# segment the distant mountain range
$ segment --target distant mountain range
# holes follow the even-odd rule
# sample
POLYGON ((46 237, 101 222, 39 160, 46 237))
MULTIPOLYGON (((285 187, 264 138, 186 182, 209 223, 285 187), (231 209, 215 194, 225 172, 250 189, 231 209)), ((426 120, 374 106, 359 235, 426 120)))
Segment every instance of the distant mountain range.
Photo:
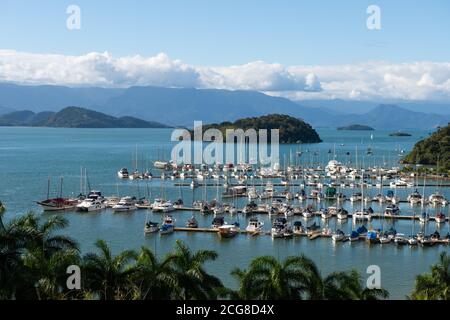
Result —
MULTIPOLYGON (((315 127, 338 127, 357 123, 370 126, 376 129, 385 129, 396 130, 413 128, 428 129, 445 125, 450 121, 450 115, 429 113, 414 111, 394 105, 379 105, 374 103, 338 100, 306 101, 298 103, 284 98, 270 96, 256 91, 235 91, 210 89, 143 87, 132 87, 125 89, 91 87, 87 88, 72 88, 60 86, 30 86, 10 84, 0 84, 0 114, 8 113, 14 110, 30 110, 38 114, 43 111, 56 111, 65 106, 75 105, 87 108, 117 117, 128 116, 170 125, 193 127, 193 120, 201 120, 205 123, 216 123, 277 113, 301 118, 315 127), (369 111, 359 112, 363 109, 369 111)), ((423 103, 421 110, 428 110, 423 103)))
POLYGON ((168 126, 155 122, 151 122, 131 117, 122 117, 118 118, 84 108, 74 107, 67 107, 58 112, 45 112, 35 113, 31 111, 17 111, 0 116, 0 126, 25 126, 48 127, 81 128, 167 128, 168 126))

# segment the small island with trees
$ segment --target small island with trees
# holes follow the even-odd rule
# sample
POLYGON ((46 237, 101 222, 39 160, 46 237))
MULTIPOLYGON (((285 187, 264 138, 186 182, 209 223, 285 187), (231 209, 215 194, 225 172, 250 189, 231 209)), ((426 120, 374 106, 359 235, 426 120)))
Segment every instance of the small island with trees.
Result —
POLYGON ((374 131, 375 129, 369 126, 365 125, 355 124, 350 125, 341 127, 338 127, 337 130, 341 130, 360 131, 374 131))
POLYGON ((209 124, 203 126, 203 132, 211 128, 217 129, 221 131, 224 137, 226 137, 226 129, 240 129, 244 130, 253 129, 257 131, 261 129, 267 129, 268 142, 270 139, 270 129, 279 129, 279 142, 284 144, 297 143, 320 143, 322 141, 315 129, 309 124, 300 119, 286 115, 278 114, 265 115, 265 116, 245 118, 237 120, 233 122, 223 122, 219 124, 209 124))

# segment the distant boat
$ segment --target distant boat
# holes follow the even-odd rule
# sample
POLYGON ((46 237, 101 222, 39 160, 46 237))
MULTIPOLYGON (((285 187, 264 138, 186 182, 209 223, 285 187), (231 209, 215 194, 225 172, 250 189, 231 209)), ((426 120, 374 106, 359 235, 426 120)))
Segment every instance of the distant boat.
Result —
POLYGON ((160 234, 162 235, 169 234, 174 232, 175 223, 175 219, 174 219, 170 216, 165 216, 163 222, 162 226, 160 228, 160 234))
POLYGON ((149 222, 146 223, 144 229, 144 233, 148 234, 150 233, 154 233, 159 231, 159 227, 158 223, 149 221, 149 222))
POLYGON ((129 177, 129 173, 127 168, 121 168, 118 172, 118 174, 117 172, 119 178, 124 179, 128 179, 129 177))
POLYGON ((186 225, 187 228, 198 228, 198 222, 193 215, 187 222, 186 225))

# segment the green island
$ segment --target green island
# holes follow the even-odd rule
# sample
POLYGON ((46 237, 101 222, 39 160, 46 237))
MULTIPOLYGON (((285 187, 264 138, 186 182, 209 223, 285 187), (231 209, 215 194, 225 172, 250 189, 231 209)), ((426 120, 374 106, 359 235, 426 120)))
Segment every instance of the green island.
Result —
POLYGON ((337 130, 347 130, 364 131, 374 131, 375 129, 369 126, 365 125, 355 124, 350 125, 341 127, 338 127, 337 130))
POLYGON ((270 129, 279 129, 279 142, 284 144, 297 143, 318 143, 323 142, 314 128, 311 125, 300 119, 286 115, 278 114, 265 115, 265 116, 245 118, 237 120, 233 122, 226 122, 203 125, 203 132, 212 128, 220 130, 222 133, 225 140, 226 136, 226 129, 240 129, 244 130, 253 129, 257 131, 261 129, 267 129, 268 141, 270 141, 270 129))
POLYGON ((119 118, 85 108, 71 106, 63 109, 58 112, 44 112, 36 113, 27 110, 14 112, 0 116, 0 126, 19 126, 42 127, 77 128, 168 128, 169 126, 156 122, 143 120, 128 116, 121 117, 119 118))
POLYGON ((403 132, 392 132, 394 133, 390 133, 389 136, 402 137, 407 137, 412 136, 411 134, 403 132))
MULTIPOLYGON (((207 272, 205 265, 217 259, 218 253, 211 250, 191 251, 183 241, 176 240, 173 250, 160 258, 150 249, 142 245, 139 251, 126 250, 114 255, 106 242, 98 239, 95 244, 95 251, 81 255, 78 243, 72 238, 56 232, 68 226, 68 221, 62 216, 53 216, 44 220, 43 216, 30 212, 6 223, 2 220, 4 213, 0 213, 0 299, 29 300, 191 300, 237 299, 242 300, 373 300, 389 298, 389 292, 382 288, 370 289, 366 287, 360 274, 357 270, 338 271, 323 276, 317 265, 309 258, 304 255, 290 256, 281 261, 272 256, 262 256, 254 258, 246 269, 235 268, 230 274, 238 283, 237 288, 233 289, 224 286, 221 279, 207 272), (68 289, 68 266, 78 265, 84 277, 78 290, 68 289)), ((430 272, 416 276, 415 287, 408 298, 424 300, 450 300, 450 257, 445 251, 440 254, 438 262, 430 268, 430 272)))
POLYGON ((416 143, 413 149, 406 157, 402 159, 402 163, 410 164, 433 165, 437 167, 437 171, 447 172, 450 171, 450 124, 445 127, 440 128, 428 137, 416 143))

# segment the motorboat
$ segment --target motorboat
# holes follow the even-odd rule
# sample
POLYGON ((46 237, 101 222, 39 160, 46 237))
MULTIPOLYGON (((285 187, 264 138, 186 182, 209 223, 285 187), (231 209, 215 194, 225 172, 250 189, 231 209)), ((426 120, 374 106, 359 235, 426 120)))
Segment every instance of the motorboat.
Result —
POLYGON ((335 230, 337 231, 333 233, 332 237, 332 241, 335 242, 343 241, 345 238, 345 233, 341 230, 337 229, 339 230, 335 230))
POLYGON ((174 232, 175 224, 175 219, 168 215, 164 217, 163 222, 160 228, 160 234, 162 235, 169 234, 174 232))
POLYGON ((152 205, 148 199, 145 198, 141 198, 136 201, 135 205, 137 209, 148 209, 152 208, 152 205))
POLYGON ((442 194, 438 191, 436 191, 436 192, 430 195, 428 200, 429 200, 430 203, 434 205, 440 205, 444 206, 448 204, 448 202, 442 194))
POLYGON ((413 246, 418 244, 418 241, 416 237, 412 236, 411 235, 408 239, 409 246, 410 245, 412 245, 413 246))
POLYGON ((407 197, 407 201, 412 205, 420 204, 422 201, 422 196, 418 191, 417 189, 407 197))
POLYGON ((239 227, 235 224, 225 224, 223 225, 218 227, 218 233, 220 236, 221 237, 226 238, 230 238, 235 236, 239 231, 239 227))
POLYGON ((257 233, 262 231, 262 227, 264 226, 264 223, 260 221, 256 218, 250 218, 248 224, 246 228, 246 231, 250 233, 257 233))
POLYGON ((377 194, 374 198, 373 196, 372 200, 379 203, 385 203, 386 201, 386 197, 382 194, 381 193, 377 194))
POLYGON ((126 196, 128 197, 123 197, 116 205, 112 207, 112 210, 115 212, 130 212, 136 210, 137 208, 135 204, 135 199, 131 198, 133 197, 126 196))
POLYGON ((78 211, 85 212, 91 212, 98 211, 102 210, 106 208, 106 205, 105 200, 101 194, 101 193, 102 192, 93 190, 88 195, 83 201, 76 206, 76 210, 78 211))
POLYGON ((384 216, 388 217, 395 216, 399 215, 400 211, 400 210, 398 206, 394 204, 391 204, 387 206, 384 212, 384 216))
POLYGON ((144 229, 144 233, 147 234, 154 233, 159 231, 159 226, 157 222, 152 222, 150 221, 146 223, 144 229))
POLYGON ((379 242, 382 244, 386 244, 391 242, 392 238, 386 233, 382 233, 379 238, 379 242))
POLYGON ((348 211, 342 208, 340 208, 337 213, 336 216, 337 214, 337 219, 342 221, 343 220, 349 219, 348 218, 348 211))
POLYGON ((191 218, 187 220, 186 225, 187 228, 198 228, 198 222, 193 215, 191 218))
POLYGON ((169 200, 160 200, 159 198, 159 201, 155 201, 152 207, 153 212, 161 212, 165 213, 174 211, 175 209, 173 203, 169 200))
POLYGON ((409 238, 402 233, 397 233, 395 236, 394 241, 397 245, 401 245, 408 244, 409 238))
POLYGON ((362 201, 362 193, 358 192, 356 193, 354 193, 351 197, 350 195, 350 200, 352 203, 355 202, 362 201))
POLYGON ((332 217, 332 215, 331 211, 326 208, 319 211, 321 211, 321 218, 325 220, 326 220, 332 217))
POLYGON ((284 218, 276 218, 273 223, 271 230, 271 234, 272 238, 280 238, 284 237, 284 232, 287 225, 287 220, 284 218))
POLYGON ((221 226, 225 224, 226 224, 224 220, 224 217, 215 217, 212 222, 212 229, 217 229, 221 226))
POLYGON ((302 212, 302 216, 307 219, 313 217, 314 215, 314 213, 311 206, 309 206, 302 212))
POLYGON ((298 235, 302 235, 303 234, 307 232, 303 226, 301 221, 295 221, 293 224, 293 230, 294 234, 298 235))
POLYGON ((118 177, 121 179, 129 179, 129 173, 127 168, 121 168, 117 173, 118 177))
POLYGON ((354 212, 352 216, 354 221, 370 221, 371 219, 371 210, 367 209, 367 210, 358 211, 354 212))
POLYGON ((372 243, 378 243, 379 241, 379 233, 375 230, 371 229, 373 230, 368 230, 366 234, 366 238, 367 242, 372 243))

